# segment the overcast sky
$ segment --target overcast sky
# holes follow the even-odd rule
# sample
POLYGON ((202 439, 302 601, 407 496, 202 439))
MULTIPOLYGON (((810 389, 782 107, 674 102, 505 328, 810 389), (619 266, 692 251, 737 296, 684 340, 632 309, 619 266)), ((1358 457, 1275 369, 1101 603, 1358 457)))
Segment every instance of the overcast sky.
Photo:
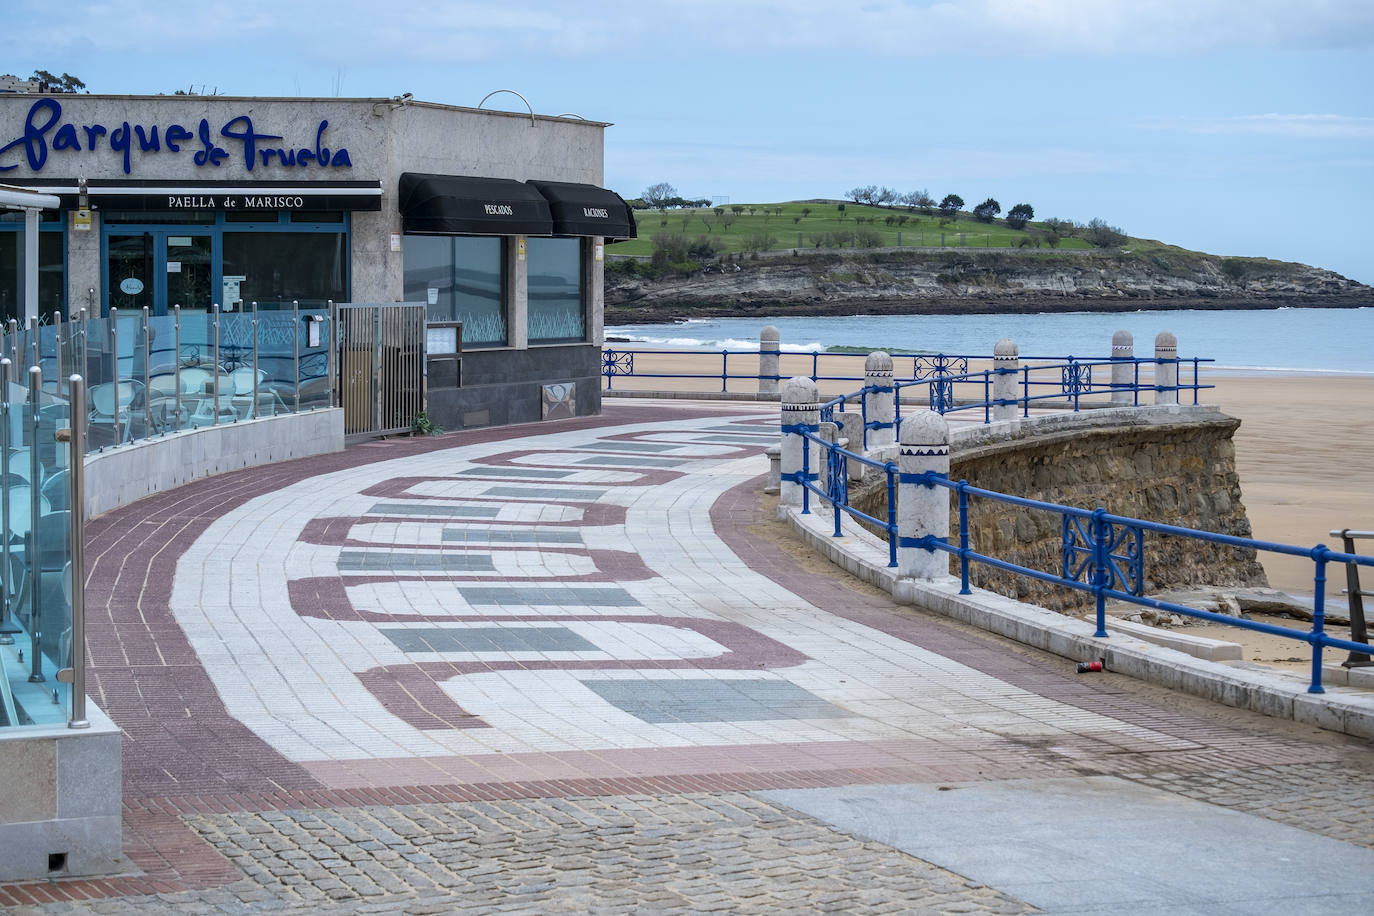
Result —
MULTIPOLYGON (((540 115, 570 113, 615 124, 606 132, 606 184, 628 198, 663 180, 685 195, 757 203, 842 195, 857 184, 960 194, 970 205, 992 195, 1004 206, 1030 202, 1039 217, 1103 218, 1133 234, 1221 254, 1264 256, 1312 263, 1374 285, 1374 2, 1370 0, 887 0, 850 4, 833 0, 661 0, 495 3, 323 0, 303 4, 244 0, 212 4, 1 0, 0 70, 26 76, 36 68, 72 73, 101 93, 149 93, 196 87, 232 95, 391 96, 406 92, 427 101, 474 106, 492 89, 517 89, 540 115)), ((524 109, 517 97, 503 93, 486 106, 524 109)))

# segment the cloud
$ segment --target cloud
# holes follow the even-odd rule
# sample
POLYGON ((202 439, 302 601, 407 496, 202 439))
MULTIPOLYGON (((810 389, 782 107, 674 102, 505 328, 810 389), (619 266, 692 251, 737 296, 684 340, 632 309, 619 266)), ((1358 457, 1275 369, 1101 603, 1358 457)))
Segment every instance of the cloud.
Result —
POLYGON ((575 5, 538 0, 500 7, 482 1, 399 0, 380 6, 373 0, 337 0, 323 7, 250 0, 188 12, 183 4, 129 0, 53 4, 31 0, 9 0, 6 27, 12 48, 38 46, 57 57, 82 44, 106 52, 183 54, 200 52, 271 51, 288 58, 369 63, 412 61, 480 62, 510 60, 514 55, 535 54, 562 59, 598 58, 607 63, 663 58, 690 59, 732 54, 828 52, 896 59, 958 53, 1039 58, 1194 52, 1222 49, 1366 48, 1374 46, 1374 5, 1365 0, 1072 0, 874 0, 857 7, 822 0, 594 0, 575 5))
POLYGON ((1159 119, 1148 122, 1145 126, 1156 129, 1172 129, 1205 134, 1239 134, 1262 135, 1308 139, 1340 139, 1374 137, 1374 118, 1317 113, 1301 114, 1268 113, 1264 114, 1214 118, 1182 119, 1159 119))

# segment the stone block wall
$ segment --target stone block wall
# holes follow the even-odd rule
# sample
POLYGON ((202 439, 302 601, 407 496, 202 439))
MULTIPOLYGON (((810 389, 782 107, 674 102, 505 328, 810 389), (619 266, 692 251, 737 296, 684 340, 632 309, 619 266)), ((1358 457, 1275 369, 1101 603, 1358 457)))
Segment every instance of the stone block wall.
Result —
MULTIPOLYGON (((1014 434, 962 429, 953 439, 950 477, 988 490, 1091 510, 1100 506, 1114 514, 1241 537, 1251 536, 1235 465, 1232 437, 1241 422, 1207 407, 1166 410, 1106 410, 1059 417, 1045 429, 1029 420, 1014 434)), ((1145 593, 1186 586, 1261 586, 1268 583, 1254 551, 1145 532, 1145 593)), ((1062 515, 970 497, 970 547, 977 552, 1055 574, 1061 569, 1062 515)), ((973 585, 1051 609, 1074 613, 1093 606, 1092 595, 982 565, 970 566, 973 585)), ((886 517, 886 487, 880 478, 851 489, 851 501, 875 517, 886 517)), ((957 497, 951 492, 951 538, 957 539, 957 497)), ((951 572, 958 574, 958 560, 952 558, 951 572)))

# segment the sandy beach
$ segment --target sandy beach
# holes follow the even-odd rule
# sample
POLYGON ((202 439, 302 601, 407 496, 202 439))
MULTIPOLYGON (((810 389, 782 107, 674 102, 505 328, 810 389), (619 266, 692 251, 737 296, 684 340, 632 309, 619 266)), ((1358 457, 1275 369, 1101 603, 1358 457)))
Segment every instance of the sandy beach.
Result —
MULTIPOLYGON (((1323 544, 1339 550, 1340 542, 1328 536, 1331 530, 1343 528, 1374 530, 1374 376, 1306 376, 1287 373, 1230 374, 1204 370, 1202 381, 1216 387, 1201 393, 1200 402, 1215 405, 1243 422, 1235 437, 1237 469, 1240 475, 1245 506, 1257 539, 1304 546, 1323 544)), ((727 380, 726 390, 743 393, 757 390, 757 354, 738 353, 723 361, 720 356, 666 352, 635 355, 636 379, 615 378, 614 389, 721 392, 723 373, 753 377, 727 380), (694 379, 637 377, 655 373, 700 375, 694 379)), ((1271 586, 1305 597, 1313 594, 1313 563, 1300 558, 1261 554, 1271 586)), ((814 364, 822 376, 861 375, 864 358, 825 355, 814 364)), ((784 354, 781 375, 813 373, 813 356, 809 354, 784 354)), ((859 388, 859 382, 841 380, 821 381, 822 394, 830 396, 859 388)), ((1338 599, 1344 584, 1344 569, 1332 568, 1326 595, 1338 599)), ((1374 541, 1356 542, 1362 553, 1374 552, 1374 541)))

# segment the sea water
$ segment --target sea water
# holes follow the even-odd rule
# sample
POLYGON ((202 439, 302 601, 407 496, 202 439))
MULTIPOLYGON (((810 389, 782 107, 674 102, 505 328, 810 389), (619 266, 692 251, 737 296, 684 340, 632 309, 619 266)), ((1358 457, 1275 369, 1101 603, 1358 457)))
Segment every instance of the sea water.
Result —
POLYGON ((1108 358, 1113 334, 1122 329, 1133 334, 1136 357, 1153 357, 1155 336, 1165 330, 1177 336, 1180 357, 1212 359, 1216 368, 1286 370, 1309 372, 1374 373, 1374 308, 1344 309, 1284 308, 1265 310, 1192 310, 1013 314, 804 317, 767 316, 727 319, 692 319, 676 323, 607 326, 608 345, 628 348, 757 351, 760 331, 769 324, 778 328, 784 352, 843 350, 990 355, 998 339, 1012 338, 1024 358, 1051 357, 1108 358))

